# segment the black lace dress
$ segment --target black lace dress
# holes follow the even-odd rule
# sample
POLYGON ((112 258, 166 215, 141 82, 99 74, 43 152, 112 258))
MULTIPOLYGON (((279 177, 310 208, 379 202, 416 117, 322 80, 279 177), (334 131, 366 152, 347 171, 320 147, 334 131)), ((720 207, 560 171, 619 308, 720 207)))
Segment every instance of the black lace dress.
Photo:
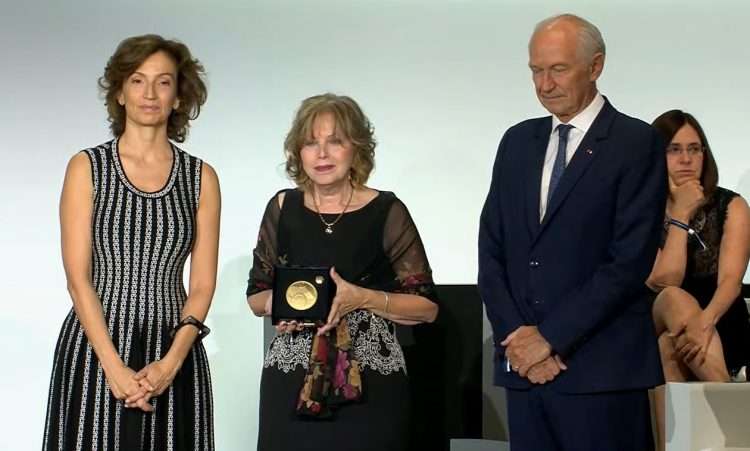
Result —
MULTIPOLYGON (((362 370, 363 399, 356 403, 343 405, 330 420, 304 419, 297 415, 295 409, 309 363, 313 333, 309 330, 275 336, 265 358, 260 391, 259 450, 405 450, 409 441, 409 396, 404 356, 395 334, 394 323, 364 310, 356 310, 345 316, 352 339, 354 356, 362 370)), ((261 226, 248 285, 247 296, 271 288, 273 283, 274 265, 334 266, 343 278, 359 286, 383 291, 417 294, 434 300, 434 287, 429 266, 419 234, 405 206, 392 192, 381 192, 361 209, 345 213, 335 226, 333 234, 327 234, 316 212, 304 206, 303 191, 287 189, 281 210, 276 195, 268 203, 261 226)), ((329 223, 338 215, 323 215, 329 223)))
MULTIPOLYGON (((681 288, 695 297, 702 308, 707 308, 717 288, 719 254, 724 225, 729 204, 738 194, 718 186, 707 202, 694 216, 689 225, 696 230, 707 246, 705 251, 695 238, 688 241, 688 254, 686 272, 681 288)), ((750 364, 750 326, 747 307, 741 294, 720 319, 716 327, 722 343, 726 363, 730 372, 734 372, 742 366, 750 364)))

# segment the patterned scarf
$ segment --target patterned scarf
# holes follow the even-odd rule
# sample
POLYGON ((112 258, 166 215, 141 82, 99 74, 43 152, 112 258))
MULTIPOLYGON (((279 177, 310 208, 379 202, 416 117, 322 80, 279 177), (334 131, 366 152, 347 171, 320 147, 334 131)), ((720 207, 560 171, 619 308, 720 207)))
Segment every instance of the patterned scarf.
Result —
POLYGON ((332 417, 334 409, 345 403, 359 401, 362 395, 362 382, 359 362, 353 357, 352 342, 347 322, 343 319, 333 333, 329 331, 326 335, 320 336, 315 335, 313 340, 310 361, 298 399, 296 411, 298 415, 312 418, 325 419, 332 417))

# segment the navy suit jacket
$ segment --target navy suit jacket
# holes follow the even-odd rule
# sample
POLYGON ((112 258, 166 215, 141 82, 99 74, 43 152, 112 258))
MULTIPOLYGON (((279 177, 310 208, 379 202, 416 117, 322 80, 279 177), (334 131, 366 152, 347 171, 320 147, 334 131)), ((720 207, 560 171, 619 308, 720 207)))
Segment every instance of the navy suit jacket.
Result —
POLYGON ((494 166, 491 186, 480 218, 478 286, 493 330, 496 349, 495 384, 520 390, 532 384, 508 369, 500 341, 521 325, 535 325, 551 346, 553 354, 559 354, 569 367, 550 383, 555 390, 568 393, 587 393, 644 388, 664 383, 651 313, 654 295, 645 285, 657 252, 667 192, 667 179, 664 144, 652 126, 616 111, 607 100, 571 159, 548 206, 544 219, 539 221, 539 200, 543 163, 551 131, 551 117, 527 120, 510 128, 500 142, 494 166))

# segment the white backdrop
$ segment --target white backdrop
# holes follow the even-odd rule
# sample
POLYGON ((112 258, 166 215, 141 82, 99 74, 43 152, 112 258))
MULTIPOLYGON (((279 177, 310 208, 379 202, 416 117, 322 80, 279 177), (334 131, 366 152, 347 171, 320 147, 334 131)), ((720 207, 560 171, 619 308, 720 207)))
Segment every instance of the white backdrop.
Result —
POLYGON ((78 150, 109 140, 105 111, 95 84, 115 46, 126 36, 154 32, 184 41, 208 69, 209 100, 183 148, 213 164, 220 176, 223 198, 219 286, 208 321, 215 331, 207 342, 213 373, 218 450, 252 449, 255 443, 262 332, 261 321, 251 316, 242 296, 252 247, 266 200, 277 190, 289 185, 282 173, 282 142, 296 107, 303 98, 326 91, 347 94, 359 101, 375 126, 379 143, 371 186, 394 191, 407 203, 423 236, 437 283, 475 283, 475 245, 478 216, 486 191, 497 141, 507 127, 525 118, 545 114, 533 95, 525 45, 535 22, 562 11, 581 14, 601 27, 609 53, 600 87, 618 109, 648 121, 667 109, 679 107, 694 113, 704 126, 719 163, 722 185, 750 196, 750 158, 746 155, 748 110, 747 76, 750 69, 747 26, 750 10, 746 1, 543 1, 211 1, 107 2, 80 0, 71 2, 2 0, 0 7, 0 169, 0 270, 4 299, 0 315, 0 384, 2 395, 0 449, 15 451, 40 448, 53 349, 62 320, 70 307, 59 252, 57 205, 66 161, 78 150))

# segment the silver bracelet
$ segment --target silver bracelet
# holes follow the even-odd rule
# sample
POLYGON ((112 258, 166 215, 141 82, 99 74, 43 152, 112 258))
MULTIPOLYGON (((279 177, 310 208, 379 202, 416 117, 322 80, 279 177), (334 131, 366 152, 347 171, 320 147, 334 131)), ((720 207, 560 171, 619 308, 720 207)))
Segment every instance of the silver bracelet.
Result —
POLYGON ((383 291, 381 291, 383 294, 385 298, 385 301, 384 314, 387 314, 389 309, 389 306, 390 298, 387 292, 383 291))

